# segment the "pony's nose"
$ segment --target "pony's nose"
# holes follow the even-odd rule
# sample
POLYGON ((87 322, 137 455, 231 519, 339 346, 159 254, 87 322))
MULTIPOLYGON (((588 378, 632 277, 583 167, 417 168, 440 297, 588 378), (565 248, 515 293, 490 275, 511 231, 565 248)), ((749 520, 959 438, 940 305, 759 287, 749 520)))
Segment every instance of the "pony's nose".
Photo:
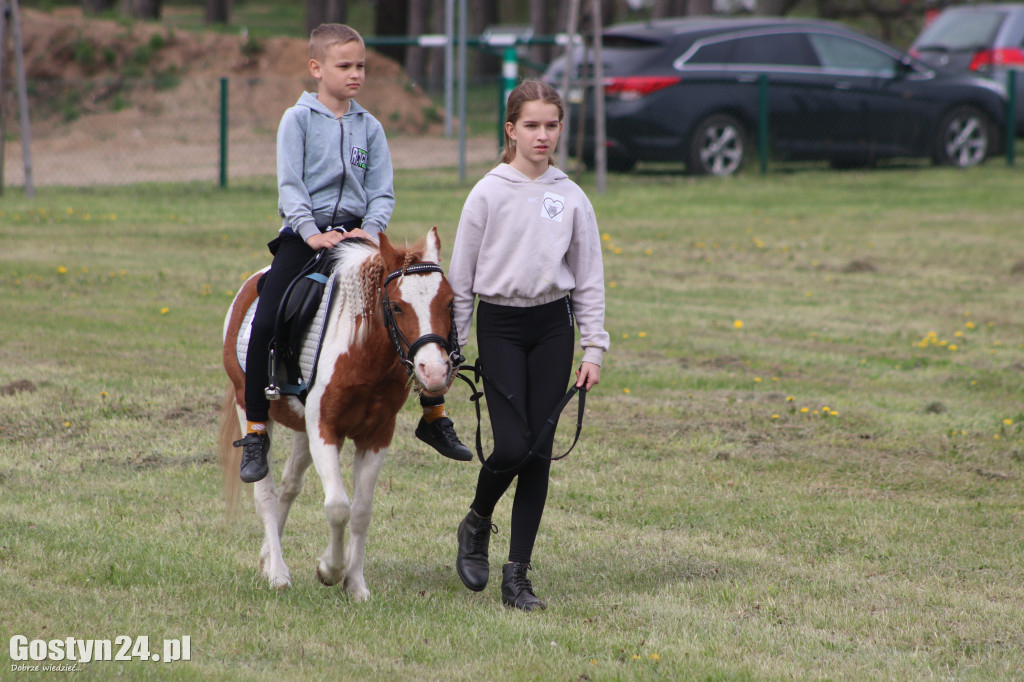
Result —
POLYGON ((415 367, 415 371, 425 391, 432 393, 442 393, 447 387, 451 366, 444 354, 438 351, 433 353, 418 352, 415 367))

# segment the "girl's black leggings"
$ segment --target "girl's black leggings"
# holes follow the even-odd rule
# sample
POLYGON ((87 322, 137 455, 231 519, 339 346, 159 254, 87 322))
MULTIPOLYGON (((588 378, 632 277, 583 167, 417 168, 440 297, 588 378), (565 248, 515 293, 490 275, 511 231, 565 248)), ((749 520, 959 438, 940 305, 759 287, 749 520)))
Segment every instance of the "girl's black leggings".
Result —
MULTIPOLYGON (((570 301, 568 297, 545 305, 525 308, 503 306, 480 302, 477 311, 477 336, 480 361, 484 375, 484 388, 495 448, 486 463, 495 470, 508 469, 523 461, 533 442, 567 390, 572 368, 575 333, 570 301), (530 435, 526 434, 520 414, 497 386, 509 393, 527 419, 530 435)), ((509 561, 529 563, 546 501, 553 434, 536 449, 542 457, 533 457, 521 467, 506 474, 495 474, 482 467, 472 507, 480 516, 488 517, 515 477, 518 478, 511 514, 509 561)))

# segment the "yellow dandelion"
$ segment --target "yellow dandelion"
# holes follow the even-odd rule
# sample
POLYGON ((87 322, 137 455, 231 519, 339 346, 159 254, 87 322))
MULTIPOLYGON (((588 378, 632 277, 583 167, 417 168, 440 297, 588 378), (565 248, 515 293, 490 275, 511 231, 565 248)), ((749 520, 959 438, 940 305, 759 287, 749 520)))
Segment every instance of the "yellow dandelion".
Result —
POLYGON ((627 339, 629 338, 629 334, 627 333, 623 333, 622 336, 623 339, 627 339))
POLYGON ((1006 425, 1011 425, 1013 424, 1013 420, 1009 418, 1007 418, 1003 420, 1003 423, 1006 425))
POLYGON ((70 207, 66 208, 66 210, 67 215, 73 215, 74 211, 74 209, 70 207))
POLYGON ((630 392, 631 392, 629 388, 624 388, 623 390, 625 394, 630 394, 630 392))
POLYGON ((637 654, 633 654, 631 658, 633 659, 631 660, 641 660, 642 657, 641 656, 637 654))
POLYGON ((736 319, 733 324, 734 328, 739 329, 743 328, 744 322, 743 324, 742 320, 736 319))
POLYGON ((64 427, 70 427, 71 425, 70 421, 65 421, 63 424, 64 427))
POLYGON ((656 653, 653 653, 649 656, 650 660, 657 662, 658 660, 659 662, 661 657, 656 653))
POLYGON ((771 417, 771 419, 776 420, 780 418, 778 414, 772 414, 771 417))
POLYGON ((839 414, 838 412, 834 410, 830 410, 829 414, 834 417, 838 416, 839 414))
POLYGON ((948 349, 948 350, 953 351, 954 351, 958 350, 958 345, 956 344, 949 344, 948 349))
POLYGON ((104 398, 107 397, 108 397, 109 393, 106 391, 101 391, 100 394, 100 396, 104 398))
POLYGON ((162 315, 166 315, 170 311, 169 307, 164 307, 160 309, 160 314, 162 315))
POLYGON ((972 321, 968 321, 965 326, 967 327, 965 328, 972 330, 976 328, 976 323, 972 321))
POLYGON ((958 330, 954 334, 954 336, 958 338, 962 338, 964 336, 963 332, 958 330))
POLYGON ((804 407, 800 409, 801 413, 807 413, 809 412, 809 408, 805 407, 804 407))
POLYGON ((616 288, 617 286, 617 282, 613 281, 608 283, 609 288, 616 288))
POLYGON ((641 338, 646 338, 647 334, 646 332, 642 331, 638 333, 638 337, 641 338))
POLYGON ((611 237, 609 233, 606 233, 602 234, 602 241, 606 241, 606 242, 611 240, 611 237))
POLYGON ((644 253, 649 256, 652 255, 653 255, 653 250, 648 248, 649 249, 645 249, 644 253))
POLYGON ((67 267, 63 266, 59 266, 57 269, 58 274, 67 274, 68 270, 67 267))
POLYGON ((614 247, 613 249, 613 253, 617 254, 621 254, 623 250, 622 249, 621 247, 614 247))
POLYGON ((1000 435, 998 434, 994 434, 994 440, 998 440, 1000 439, 1000 435))
POLYGON ((754 380, 755 383, 759 383, 762 381, 760 377, 755 377, 754 380))
POLYGON ((786 402, 794 402, 795 400, 796 399, 792 396, 787 396, 786 398, 786 402))

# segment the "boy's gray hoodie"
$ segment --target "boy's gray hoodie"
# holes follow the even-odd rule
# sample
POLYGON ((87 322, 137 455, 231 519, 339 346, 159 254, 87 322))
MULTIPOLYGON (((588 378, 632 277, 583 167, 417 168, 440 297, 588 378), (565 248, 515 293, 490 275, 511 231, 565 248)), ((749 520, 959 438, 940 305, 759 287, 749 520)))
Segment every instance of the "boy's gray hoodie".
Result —
POLYGON ((306 92, 282 115, 277 138, 277 169, 279 192, 279 212, 283 219, 282 232, 292 230, 304 240, 328 227, 359 218, 363 219, 362 229, 375 236, 384 231, 389 223, 395 205, 392 161, 383 129, 380 122, 354 100, 350 100, 349 110, 340 120, 312 93, 306 92))

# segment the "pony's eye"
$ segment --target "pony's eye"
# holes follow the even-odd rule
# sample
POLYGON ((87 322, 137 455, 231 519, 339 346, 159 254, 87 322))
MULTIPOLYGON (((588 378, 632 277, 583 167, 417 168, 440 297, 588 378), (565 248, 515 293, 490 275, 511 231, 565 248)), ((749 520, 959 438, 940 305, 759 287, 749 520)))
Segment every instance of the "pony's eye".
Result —
POLYGON ((391 303, 390 306, 392 313, 397 314, 401 314, 402 310, 400 306, 396 303, 391 303))

